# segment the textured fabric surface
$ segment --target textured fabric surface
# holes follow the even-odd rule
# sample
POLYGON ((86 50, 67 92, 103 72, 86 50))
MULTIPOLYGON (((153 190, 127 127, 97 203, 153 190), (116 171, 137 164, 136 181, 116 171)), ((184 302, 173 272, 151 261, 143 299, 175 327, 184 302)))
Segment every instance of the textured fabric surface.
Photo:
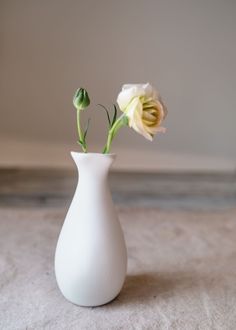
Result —
POLYGON ((66 301, 58 290, 55 280, 53 266, 56 242, 65 214, 59 209, 0 209, 0 329, 91 329, 177 329, 182 330, 203 329, 236 330, 236 209, 225 212, 199 212, 161 211, 157 209, 118 209, 127 244, 129 260, 127 277, 121 293, 114 301, 104 306, 93 308, 78 307, 66 301))

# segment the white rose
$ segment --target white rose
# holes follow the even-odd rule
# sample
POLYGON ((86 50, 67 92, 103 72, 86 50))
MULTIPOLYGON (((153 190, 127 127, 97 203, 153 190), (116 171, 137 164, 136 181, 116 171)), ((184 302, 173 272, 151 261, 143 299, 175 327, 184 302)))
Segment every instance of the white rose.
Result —
POLYGON ((121 111, 125 113, 128 118, 129 126, 149 140, 153 141, 152 140, 154 135, 158 132, 165 132, 165 128, 160 126, 167 113, 166 107, 164 105, 159 95, 149 83, 144 84, 129 84, 123 85, 122 90, 118 95, 117 102, 119 106, 121 111))

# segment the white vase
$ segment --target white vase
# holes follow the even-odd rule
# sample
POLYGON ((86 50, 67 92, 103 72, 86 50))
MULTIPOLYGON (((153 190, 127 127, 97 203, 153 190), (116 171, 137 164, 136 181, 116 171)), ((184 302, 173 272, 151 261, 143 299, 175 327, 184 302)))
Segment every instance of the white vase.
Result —
POLYGON ((84 153, 70 152, 73 158, 79 171, 79 178, 77 187, 71 204, 65 219, 57 244, 55 256, 55 272, 58 285, 62 293, 66 299, 75 304, 83 306, 97 306, 107 303, 115 298, 119 293, 123 285, 126 273, 127 265, 127 253, 123 233, 115 211, 108 185, 107 180, 109 169, 115 158, 115 154, 84 153))

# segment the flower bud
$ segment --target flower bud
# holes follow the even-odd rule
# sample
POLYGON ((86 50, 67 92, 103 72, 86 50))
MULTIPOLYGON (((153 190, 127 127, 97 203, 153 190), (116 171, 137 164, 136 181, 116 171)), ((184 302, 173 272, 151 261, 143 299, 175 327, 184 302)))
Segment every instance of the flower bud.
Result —
POLYGON ((90 102, 90 100, 88 94, 86 90, 82 88, 79 88, 76 92, 73 99, 73 103, 76 109, 78 110, 82 110, 89 106, 90 102))

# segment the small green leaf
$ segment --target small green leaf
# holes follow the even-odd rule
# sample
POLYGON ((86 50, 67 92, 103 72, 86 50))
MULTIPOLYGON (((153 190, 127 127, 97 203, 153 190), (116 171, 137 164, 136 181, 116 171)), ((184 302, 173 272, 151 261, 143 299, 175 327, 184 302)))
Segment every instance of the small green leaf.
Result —
POLYGON ((112 127, 115 122, 117 117, 117 108, 115 104, 113 105, 114 107, 114 113, 112 123, 111 125, 112 127))
POLYGON ((84 137, 83 135, 84 143, 87 135, 87 134, 90 122, 91 119, 89 117, 87 124, 84 134, 84 137))
POLYGON ((78 140, 77 143, 82 146, 84 145, 84 144, 82 140, 78 140))
POLYGON ((113 126, 111 124, 111 122, 108 110, 107 111, 106 107, 101 104, 98 104, 98 106, 102 107, 106 112, 109 124, 109 127, 113 126))

